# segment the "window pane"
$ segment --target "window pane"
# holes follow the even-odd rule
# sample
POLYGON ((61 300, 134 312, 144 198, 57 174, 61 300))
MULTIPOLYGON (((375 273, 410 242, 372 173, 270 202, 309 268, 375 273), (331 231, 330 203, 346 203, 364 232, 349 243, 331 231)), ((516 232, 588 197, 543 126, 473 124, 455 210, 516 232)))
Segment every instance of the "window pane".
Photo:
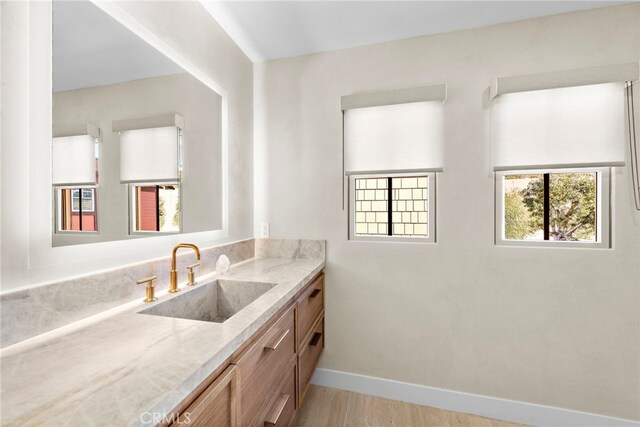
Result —
POLYGON ((87 213, 92 212, 95 210, 94 201, 94 189, 83 189, 82 192, 82 208, 83 214, 87 213))
POLYGON ((516 240, 544 240, 544 179, 542 174, 536 174, 534 175, 509 175, 504 177, 505 223, 505 239, 516 240))
POLYGON ((97 231, 96 191, 92 188, 87 189, 59 189, 58 198, 57 214, 58 220, 58 229, 61 231, 97 231), (82 193, 82 212, 80 212, 80 196, 82 193))
POLYGON ((79 210, 79 190, 75 189, 76 190, 70 190, 72 195, 72 206, 71 208, 73 212, 78 212, 79 210))
POLYGON ((136 211, 135 226, 136 231, 180 232, 180 212, 179 185, 173 185, 151 186, 136 186, 133 190, 133 194, 136 211))
POLYGON ((428 237, 428 189, 429 181, 428 177, 398 177, 392 179, 392 231, 394 236, 411 236, 428 237))
POLYGON ((388 187, 386 178, 355 178, 355 235, 388 235, 388 187))
POLYGON ((144 187, 135 187, 136 203, 136 219, 137 231, 158 231, 157 191, 157 186, 148 186, 144 187))
POLYGON ((550 173, 550 209, 549 236, 550 240, 577 241, 596 241, 596 222, 597 173, 550 173))
POLYGON ((160 231, 163 232, 179 232, 180 218, 180 206, 178 185, 171 186, 159 186, 159 209, 160 231))
POLYGON ((96 228, 95 189, 82 189, 82 231, 96 231, 97 227, 96 228))
MULTIPOLYGON (((548 173, 549 179, 549 240, 574 241, 586 241, 597 242, 597 172, 576 173, 548 173)), ((505 238, 513 240, 544 240, 544 178, 545 174, 525 175, 514 175, 504 177, 505 223, 505 238)))

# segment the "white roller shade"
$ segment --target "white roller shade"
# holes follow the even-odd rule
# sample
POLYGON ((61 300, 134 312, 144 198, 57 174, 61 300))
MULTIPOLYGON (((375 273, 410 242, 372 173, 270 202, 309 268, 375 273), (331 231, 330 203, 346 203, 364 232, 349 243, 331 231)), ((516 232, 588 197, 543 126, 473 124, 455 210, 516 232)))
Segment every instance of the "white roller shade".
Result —
POLYGON ((94 185, 97 183, 96 164, 96 141, 94 137, 90 135, 78 135, 53 138, 52 143, 52 181, 53 185, 61 186, 82 185, 94 185))
POLYGON ((553 167, 608 166, 624 166, 625 152, 624 100, 624 83, 608 83, 602 84, 503 94, 493 100, 491 114, 492 123, 491 127, 494 156, 494 169, 499 170, 553 167))
POLYGON ((350 109, 344 111, 344 133, 345 171, 349 174, 367 172, 423 170, 441 170, 443 165, 442 156, 443 134, 443 102, 439 101, 417 102, 350 109))
POLYGON ((122 183, 135 182, 174 182, 179 180, 179 129, 175 126, 128 130, 120 132, 120 178, 122 183))

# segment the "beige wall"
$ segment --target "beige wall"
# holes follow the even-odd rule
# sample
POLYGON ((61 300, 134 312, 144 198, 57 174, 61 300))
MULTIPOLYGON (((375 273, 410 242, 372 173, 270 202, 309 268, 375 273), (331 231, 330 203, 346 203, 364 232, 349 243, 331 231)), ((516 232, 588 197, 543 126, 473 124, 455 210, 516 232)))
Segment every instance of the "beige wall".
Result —
POLYGON ((1 47, 2 98, 1 149, 2 154, 0 207, 2 236, 1 292, 28 287, 168 255, 173 245, 181 240, 191 241, 204 247, 253 237, 253 91, 252 82, 253 64, 198 2, 105 2, 104 7, 120 10, 118 17, 126 15, 129 24, 146 37, 176 53, 181 65, 187 63, 201 75, 214 82, 228 93, 228 233, 195 233, 184 236, 168 236, 77 246, 52 247, 50 146, 51 130, 51 3, 44 2, 2 2, 1 47), (49 215, 28 215, 24 212, 43 212, 49 215))
POLYGON ((53 246, 90 243, 137 238, 141 238, 140 234, 129 234, 129 206, 127 184, 120 184, 120 141, 118 133, 111 130, 113 121, 146 117, 169 113, 178 113, 185 119, 185 125, 182 131, 184 159, 181 189, 182 199, 182 232, 188 233, 222 228, 221 159, 221 128, 222 100, 220 96, 188 73, 182 73, 90 88, 59 92, 53 94, 53 122, 54 136, 57 129, 82 129, 82 124, 91 123, 101 127, 99 169, 99 185, 97 189, 98 234, 59 233, 53 235, 53 246))
POLYGON ((494 245, 494 190, 489 133, 488 85, 496 77, 638 61, 640 57, 640 3, 550 17, 257 64, 254 71, 256 233, 262 221, 271 223, 271 237, 328 238, 326 348, 321 367, 427 385, 632 419, 640 420, 640 215, 633 209, 629 167, 613 172, 613 250, 601 250, 498 247, 494 245), (341 208, 341 125, 340 96, 357 92, 448 83, 445 124, 444 172, 438 178, 438 244, 371 243, 347 241, 347 215, 341 208))

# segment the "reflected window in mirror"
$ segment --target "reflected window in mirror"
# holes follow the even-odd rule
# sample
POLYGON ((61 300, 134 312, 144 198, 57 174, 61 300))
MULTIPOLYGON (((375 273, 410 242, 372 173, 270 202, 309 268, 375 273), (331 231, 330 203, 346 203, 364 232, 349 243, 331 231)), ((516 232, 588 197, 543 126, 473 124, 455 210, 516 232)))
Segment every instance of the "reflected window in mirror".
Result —
POLYGON ((197 233, 223 230, 226 145, 225 131, 226 120, 224 96, 209 84, 197 78, 90 0, 71 1, 52 0, 53 53, 52 104, 53 206, 60 188, 94 187, 97 196, 96 213, 99 221, 98 230, 92 233, 64 233, 58 225, 64 217, 52 219, 52 247, 96 243, 162 235, 166 233, 197 233), (96 177, 96 157, 85 135, 99 137, 100 155, 99 163, 100 183, 96 177), (158 202, 144 208, 136 202, 154 191, 156 184, 158 202), (131 187, 154 187, 138 199, 131 187), (177 199, 170 194, 177 194, 179 211, 175 223, 176 203, 165 201, 162 207, 159 200, 177 199), (148 224, 140 220, 143 216, 158 217, 148 224), (177 191, 168 188, 177 183, 177 191))
POLYGON ((57 232, 95 232, 98 230, 97 223, 97 193, 95 188, 58 188, 56 192, 57 232))
POLYGON ((146 184, 136 185, 134 184, 130 185, 131 221, 131 233, 179 233, 181 230, 181 196, 180 186, 177 182, 172 184, 164 184, 152 185, 146 184))
POLYGON ((54 207, 56 215, 55 233, 68 233, 87 232, 94 234, 98 231, 97 206, 97 192, 99 172, 99 160, 100 130, 97 126, 87 123, 83 123, 69 136, 55 136, 52 140, 52 181, 54 192, 54 207))

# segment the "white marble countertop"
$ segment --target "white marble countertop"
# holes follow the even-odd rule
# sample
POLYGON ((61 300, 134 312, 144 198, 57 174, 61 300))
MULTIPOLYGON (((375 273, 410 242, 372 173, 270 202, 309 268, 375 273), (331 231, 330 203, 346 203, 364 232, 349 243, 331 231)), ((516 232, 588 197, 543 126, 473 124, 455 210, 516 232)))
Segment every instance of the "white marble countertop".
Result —
MULTIPOLYGON (((137 313, 150 306, 141 301, 128 304, 96 317, 3 349, 0 353, 1 383, 1 412, 0 423, 4 426, 48 425, 53 426, 93 426, 149 425, 154 414, 167 414, 238 348, 325 266, 324 259, 256 258, 234 265, 224 279, 278 283, 274 287, 222 324, 141 314, 137 313)), ((171 297, 160 294, 159 303, 171 297)), ((179 295, 189 291, 185 286, 179 295)))

